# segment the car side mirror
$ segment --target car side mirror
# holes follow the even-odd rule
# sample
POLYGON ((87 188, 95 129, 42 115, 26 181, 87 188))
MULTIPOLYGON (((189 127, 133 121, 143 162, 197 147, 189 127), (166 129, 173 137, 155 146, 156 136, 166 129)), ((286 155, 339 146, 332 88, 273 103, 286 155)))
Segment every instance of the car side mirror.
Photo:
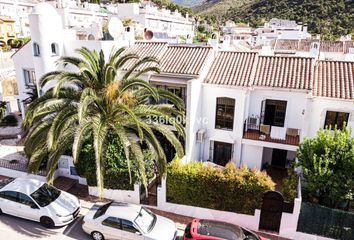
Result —
POLYGON ((135 234, 140 236, 142 234, 138 231, 136 232, 135 233, 135 234))

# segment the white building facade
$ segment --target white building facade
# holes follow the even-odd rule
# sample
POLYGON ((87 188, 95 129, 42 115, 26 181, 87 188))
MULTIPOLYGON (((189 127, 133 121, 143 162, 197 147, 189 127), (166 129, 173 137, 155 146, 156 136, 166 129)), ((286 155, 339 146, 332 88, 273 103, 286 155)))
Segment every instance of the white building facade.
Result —
MULTIPOLYGON (((143 41, 131 45, 123 38, 112 41, 97 41, 78 40, 73 36, 67 34, 60 16, 54 8, 47 3, 40 3, 34 10, 30 17, 32 39, 13 56, 19 90, 19 97, 21 101, 28 97, 26 93, 30 85, 36 85, 40 96, 45 90, 38 85, 38 80, 47 72, 60 69, 55 63, 60 56, 75 55, 75 49, 82 47, 104 52, 107 57, 112 47, 129 46, 126 53, 135 53, 141 57, 152 56, 160 60, 161 74, 145 74, 144 78, 156 86, 173 92, 185 100, 187 121, 185 145, 186 159, 193 160, 210 161, 223 166, 231 160, 238 165, 246 165, 250 168, 265 169, 268 165, 285 169, 295 161, 295 153, 304 137, 313 137, 318 130, 328 125, 342 127, 345 121, 349 127, 354 127, 354 61, 330 61, 311 56, 269 56, 256 52, 218 51, 209 46, 198 46, 187 44, 172 45, 165 42, 143 41)), ((135 62, 130 62, 123 70, 128 70, 135 62)), ((22 103, 21 110, 24 116, 25 108, 22 103)), ((172 148, 165 144, 164 148, 168 151, 172 148)))

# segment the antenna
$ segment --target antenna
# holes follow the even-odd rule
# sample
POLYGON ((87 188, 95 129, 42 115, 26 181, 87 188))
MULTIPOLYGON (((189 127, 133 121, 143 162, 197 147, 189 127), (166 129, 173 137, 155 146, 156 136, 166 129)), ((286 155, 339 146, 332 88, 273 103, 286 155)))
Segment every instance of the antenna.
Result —
POLYGON ((148 30, 144 32, 144 39, 147 40, 151 40, 154 36, 153 32, 149 30, 148 30))
POLYGON ((116 17, 112 17, 109 21, 108 26, 108 31, 109 33, 115 40, 119 38, 123 35, 124 31, 124 27, 122 22, 121 21, 121 20, 116 17))

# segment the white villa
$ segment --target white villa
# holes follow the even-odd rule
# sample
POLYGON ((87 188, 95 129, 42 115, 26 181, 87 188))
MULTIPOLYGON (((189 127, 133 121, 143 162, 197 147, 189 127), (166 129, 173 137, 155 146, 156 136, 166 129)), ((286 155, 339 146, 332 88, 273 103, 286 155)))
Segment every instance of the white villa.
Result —
POLYGON ((267 45, 270 41, 278 39, 297 40, 306 39, 311 38, 311 34, 308 33, 307 29, 308 29, 306 24, 302 25, 303 24, 296 23, 296 21, 290 20, 273 18, 269 22, 265 23, 263 27, 258 28, 254 31, 255 35, 252 40, 252 46, 267 45))
MULTIPOLYGON (((354 127, 354 59, 327 60, 320 57, 320 53, 303 56, 295 55, 276 55, 273 50, 264 55, 262 51, 244 52, 224 51, 208 46, 197 46, 190 44, 169 44, 165 42, 144 41, 138 42, 126 41, 124 37, 113 41, 97 41, 77 40, 66 33, 60 17, 55 9, 47 3, 39 3, 30 16, 31 41, 13 55, 21 101, 26 98, 26 90, 29 85, 38 84, 38 80, 43 74, 57 69, 55 61, 61 56, 74 54, 74 49, 84 46, 91 49, 103 50, 107 56, 113 46, 127 46, 127 52, 136 53, 141 56, 154 56, 160 59, 161 74, 146 74, 143 78, 157 86, 170 90, 185 99, 187 119, 185 148, 187 160, 210 161, 223 166, 230 160, 239 165, 244 164, 251 168, 263 169, 267 166, 285 168, 295 160, 295 153, 304 137, 313 137, 318 130, 328 125, 337 125, 340 129, 346 121, 350 127, 354 127)), ((134 63, 130 63, 125 67, 126 71, 134 63)), ((24 116, 25 108, 22 103, 21 110, 24 116)), ((38 89, 40 94, 47 89, 38 89)))
MULTIPOLYGON (((194 20, 187 15, 185 17, 177 10, 173 12, 164 8, 160 9, 149 2, 144 3, 110 4, 97 4, 79 0, 55 0, 46 2, 54 6, 56 10, 61 17, 64 28, 76 30, 77 38, 81 40, 92 38, 90 30, 94 27, 101 29, 111 16, 123 19, 131 19, 135 23, 139 36, 144 37, 144 31, 151 30, 154 34, 154 38, 168 40, 172 42, 178 42, 181 37, 192 41, 194 34, 194 20)), ((39 0, 0 0, 0 16, 8 16, 15 20, 16 36, 30 36, 30 22, 29 17, 35 5, 43 1, 39 0)), ((100 35, 95 36, 96 41, 100 35)))

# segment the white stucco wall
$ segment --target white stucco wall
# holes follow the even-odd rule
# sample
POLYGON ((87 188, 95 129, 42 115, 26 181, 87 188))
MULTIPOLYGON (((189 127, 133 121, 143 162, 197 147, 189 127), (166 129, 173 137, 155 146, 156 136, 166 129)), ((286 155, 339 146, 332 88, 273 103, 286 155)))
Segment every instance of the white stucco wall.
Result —
POLYGON ((246 98, 246 94, 247 90, 238 88, 233 88, 229 86, 212 85, 208 84, 203 84, 203 88, 202 93, 203 97, 202 108, 202 117, 204 120, 203 128, 206 129, 206 136, 204 148, 203 159, 205 161, 210 159, 210 141, 217 141, 229 143, 234 144, 234 149, 232 158, 235 163, 239 164, 240 159, 241 155, 241 141, 243 133, 243 126, 245 118, 244 109, 246 98), (232 131, 226 130, 216 129, 215 126, 216 102, 218 97, 226 97, 235 99, 235 110, 233 130, 232 131))
POLYGON ((277 89, 278 90, 260 89, 256 89, 253 91, 251 91, 250 95, 249 112, 249 116, 260 116, 261 108, 261 101, 268 99, 276 100, 287 101, 287 106, 286 111, 285 122, 284 127, 302 129, 304 124, 304 120, 306 111, 307 93, 304 92, 283 90, 277 89))
POLYGON ((248 168, 254 168, 261 169, 262 165, 263 149, 263 147, 262 146, 258 146, 243 144, 242 147, 242 153, 241 160, 241 164, 245 164, 248 168))
MULTIPOLYGON (((324 98, 315 98, 310 100, 309 119, 308 123, 309 127, 308 129, 307 136, 311 138, 315 136, 318 130, 323 128, 325 123, 326 113, 328 111, 346 112, 350 113, 349 116, 348 126, 354 130, 354 100, 344 100, 324 98)), ((354 137, 354 132, 352 132, 352 136, 354 137)))
POLYGON ((202 91, 202 85, 201 80, 197 79, 188 81, 187 87, 187 102, 186 107, 187 111, 186 116, 187 121, 186 122, 186 158, 189 160, 201 160, 200 152, 202 148, 202 144, 196 142, 196 135, 198 131, 203 128, 203 124, 204 118, 203 120, 202 105, 203 100, 202 91))

